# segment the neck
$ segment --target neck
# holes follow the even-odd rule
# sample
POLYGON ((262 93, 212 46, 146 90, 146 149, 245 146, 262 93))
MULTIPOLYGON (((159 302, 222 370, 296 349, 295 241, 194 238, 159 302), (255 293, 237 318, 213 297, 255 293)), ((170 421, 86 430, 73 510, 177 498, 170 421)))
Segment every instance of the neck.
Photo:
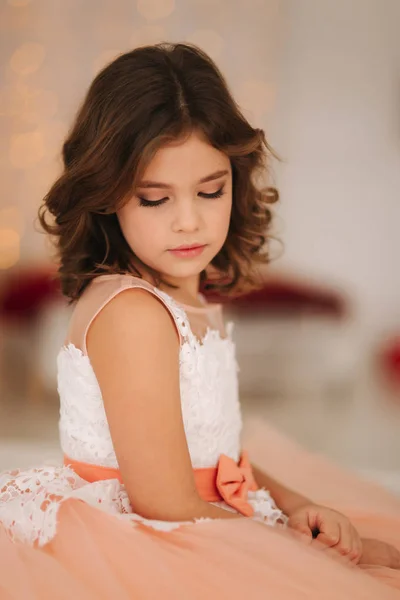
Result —
POLYGON ((160 289, 165 291, 183 303, 194 304, 198 304, 198 298, 200 279, 200 275, 196 275, 191 277, 182 278, 166 277, 166 281, 176 287, 176 289, 172 288, 164 284, 160 284, 160 289))
MULTIPOLYGON (((186 304, 199 305, 198 297, 200 281, 200 274, 182 278, 163 275, 163 279, 167 282, 166 284, 162 283, 159 284, 159 289, 170 295, 178 301, 186 304), (168 285, 169 284, 175 286, 175 288, 168 285)), ((142 263, 138 268, 139 272, 141 272, 143 278, 153 285, 154 285, 154 278, 147 270, 145 266, 142 263)))

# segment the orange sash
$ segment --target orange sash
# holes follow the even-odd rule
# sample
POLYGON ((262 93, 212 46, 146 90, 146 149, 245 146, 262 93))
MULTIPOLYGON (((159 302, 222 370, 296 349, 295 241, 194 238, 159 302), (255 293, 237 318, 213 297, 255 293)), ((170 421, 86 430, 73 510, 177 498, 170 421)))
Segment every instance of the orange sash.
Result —
MULTIPOLYGON (((194 474, 197 491, 203 500, 209 502, 225 501, 230 506, 245 516, 253 516, 254 512, 248 501, 248 492, 257 490, 258 488, 253 475, 251 465, 247 453, 243 451, 239 463, 225 455, 221 455, 217 467, 194 469, 194 474)), ((74 460, 64 455, 64 465, 70 467, 78 476, 91 483, 101 480, 117 479, 122 483, 121 473, 118 469, 105 467, 74 460)))

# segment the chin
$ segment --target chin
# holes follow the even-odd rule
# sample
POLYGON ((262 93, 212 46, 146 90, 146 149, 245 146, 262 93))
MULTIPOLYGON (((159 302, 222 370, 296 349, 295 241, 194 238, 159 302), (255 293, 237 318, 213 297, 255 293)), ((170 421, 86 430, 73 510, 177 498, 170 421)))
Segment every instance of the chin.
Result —
POLYGON ((164 272, 165 276, 170 277, 176 279, 184 279, 194 277, 199 275, 205 267, 198 268, 186 266, 188 267, 184 267, 180 268, 170 269, 164 272))
POLYGON ((167 265, 169 266, 164 265, 158 270, 163 273, 164 273, 166 277, 178 278, 180 279, 194 277, 199 275, 203 270, 207 268, 209 262, 203 261, 193 261, 188 262, 182 261, 181 264, 167 265))

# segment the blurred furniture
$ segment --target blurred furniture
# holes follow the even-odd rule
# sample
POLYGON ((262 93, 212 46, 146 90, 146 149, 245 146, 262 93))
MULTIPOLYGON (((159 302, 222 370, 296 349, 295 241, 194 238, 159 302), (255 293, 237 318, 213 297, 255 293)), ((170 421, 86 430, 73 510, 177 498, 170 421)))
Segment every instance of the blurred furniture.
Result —
POLYGON ((222 302, 234 308, 240 313, 252 312, 262 314, 276 312, 289 314, 298 313, 321 314, 340 319, 344 317, 348 310, 347 304, 342 296, 337 291, 326 289, 288 278, 275 276, 266 278, 260 288, 228 300, 213 292, 204 292, 211 302, 222 302))
POLYGON ((387 340, 379 352, 379 363, 381 371, 392 390, 394 392, 391 397, 396 403, 400 403, 400 335, 394 335, 391 339, 387 340))
POLYGON ((240 390, 243 397, 281 398, 285 397, 294 398, 302 394, 316 394, 337 399, 348 395, 356 377, 360 353, 358 347, 358 336, 351 324, 349 304, 340 292, 283 275, 265 278, 260 289, 228 300, 221 298, 214 292, 204 292, 209 301, 224 302, 227 318, 232 318, 235 323, 234 338, 237 345, 237 354, 240 371, 240 390))
POLYGON ((62 323, 61 315, 68 313, 65 301, 61 294, 58 281, 54 276, 54 270, 46 265, 41 267, 20 268, 6 272, 1 279, 0 292, 0 325, 1 329, 0 356, 0 398, 17 397, 29 401, 42 400, 47 392, 48 365, 52 364, 51 371, 55 373, 56 352, 51 359, 48 353, 44 359, 44 354, 50 340, 54 340, 54 332, 49 325, 47 315, 57 313, 60 324, 62 323))

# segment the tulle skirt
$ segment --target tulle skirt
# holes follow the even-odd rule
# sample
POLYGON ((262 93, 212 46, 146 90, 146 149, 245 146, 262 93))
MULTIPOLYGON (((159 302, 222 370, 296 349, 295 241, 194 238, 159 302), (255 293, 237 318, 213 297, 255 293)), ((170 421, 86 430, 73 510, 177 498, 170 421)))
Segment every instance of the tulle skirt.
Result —
MULTIPOLYGON (((50 541, 40 548, 10 540, 0 526, 0 599, 27 599, 140 599, 186 600, 195 599, 250 599, 298 600, 302 598, 314 600, 344 599, 400 600, 400 571, 385 567, 351 566, 338 556, 334 558, 316 546, 308 544, 283 528, 265 526, 249 518, 207 520, 163 531, 138 523, 132 524, 74 497, 62 503, 58 512, 56 533, 50 541)), ((244 444, 253 462, 284 483, 318 502, 338 509, 348 515, 363 537, 372 537, 390 543, 400 549, 400 500, 379 487, 361 480, 354 475, 303 449, 263 422, 248 423, 244 444)))

